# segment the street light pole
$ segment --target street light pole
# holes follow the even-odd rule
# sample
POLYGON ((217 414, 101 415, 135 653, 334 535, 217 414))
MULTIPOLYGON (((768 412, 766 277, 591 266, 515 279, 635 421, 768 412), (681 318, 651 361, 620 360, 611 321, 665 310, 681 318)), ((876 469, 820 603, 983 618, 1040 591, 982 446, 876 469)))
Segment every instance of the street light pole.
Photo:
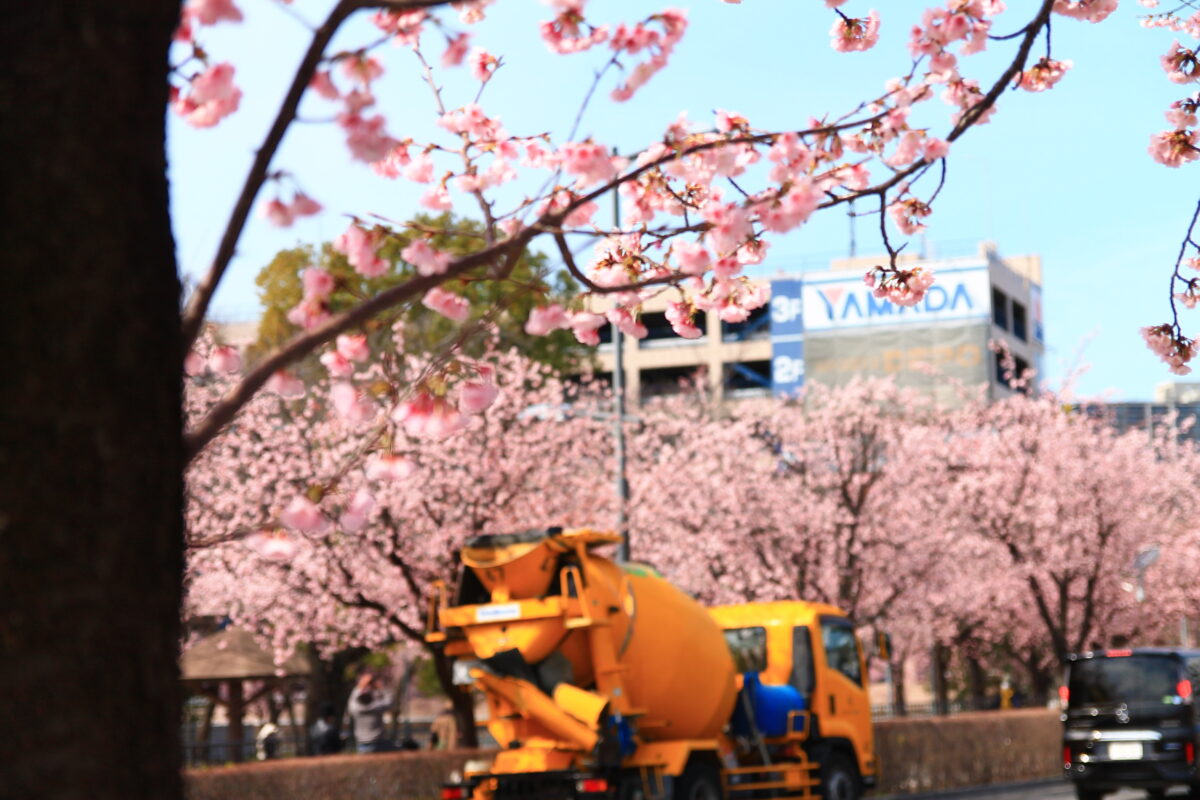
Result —
MULTIPOLYGON (((622 537, 618 546, 617 559, 621 562, 629 561, 630 557, 629 537, 626 516, 626 508, 629 497, 629 489, 626 477, 626 460, 624 431, 625 403, 623 353, 622 333, 616 323, 610 323, 612 344, 614 353, 612 387, 614 403, 613 421, 615 442, 614 449, 616 476, 617 510, 617 531, 622 537)), ((620 207, 618 190, 613 189, 613 223, 615 228, 620 229, 620 207)), ((613 156, 617 155, 617 149, 613 147, 613 156)))

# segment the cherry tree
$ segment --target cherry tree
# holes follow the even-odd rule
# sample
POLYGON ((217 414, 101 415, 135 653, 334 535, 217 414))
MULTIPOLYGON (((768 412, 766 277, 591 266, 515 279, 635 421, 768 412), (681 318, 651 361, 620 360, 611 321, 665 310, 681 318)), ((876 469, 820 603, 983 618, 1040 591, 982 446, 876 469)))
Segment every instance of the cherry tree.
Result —
POLYGON ((748 402, 721 414, 696 410, 684 415, 671 402, 646 413, 645 429, 635 441, 633 530, 640 549, 659 561, 662 568, 704 599, 719 602, 799 598, 838 605, 863 624, 884 624, 899 600, 921 586, 928 573, 940 564, 939 492, 947 477, 935 448, 941 439, 933 410, 917 391, 897 387, 893 381, 870 379, 835 388, 814 384, 801 402, 748 402))
MULTIPOLYGON (((475 367, 497 377, 497 382, 477 391, 495 396, 486 415, 420 418, 414 411, 397 430, 388 427, 376 400, 358 397, 344 405, 327 406, 325 398, 339 393, 280 383, 244 407, 233 423, 194 462, 188 473, 188 614, 225 616, 268 639, 282 658, 302 642, 325 656, 356 646, 377 649, 398 641, 423 643, 425 615, 435 582, 453 582, 458 566, 455 552, 471 537, 485 532, 542 527, 548 524, 585 525, 608 515, 611 496, 598 476, 609 467, 605 432, 585 413, 575 391, 550 374, 549 368, 510 354, 492 356, 475 367)), ((189 413, 201 415, 229 384, 227 352, 216 346, 189 385, 189 413)), ((459 730, 474 744, 470 699, 451 684, 448 664, 436 651, 433 657, 443 686, 464 721, 459 730)), ((363 362, 356 376, 363 382, 380 382, 388 366, 363 362)), ((459 397, 459 409, 473 401, 459 397)))
POLYGON ((991 578, 972 568, 945 577, 943 592, 931 591, 926 597, 939 617, 956 620, 958 630, 950 633, 1009 648, 1027 669, 1036 694, 1043 699, 1067 654, 1124 641, 1152 641, 1163 634, 1161 608, 1177 608, 1191 581, 1163 582, 1159 590, 1159 602, 1174 594, 1180 598, 1145 610, 1121 585, 1130 581, 1135 555, 1153 543, 1177 552, 1195 543, 1191 521, 1196 511, 1189 487, 1199 465, 1193 447, 1165 438, 1149 440, 1145 431, 1120 432, 1104 422, 1068 411, 1059 395, 1018 396, 965 410, 956 435, 947 441, 955 477, 949 503, 952 529, 991 578))

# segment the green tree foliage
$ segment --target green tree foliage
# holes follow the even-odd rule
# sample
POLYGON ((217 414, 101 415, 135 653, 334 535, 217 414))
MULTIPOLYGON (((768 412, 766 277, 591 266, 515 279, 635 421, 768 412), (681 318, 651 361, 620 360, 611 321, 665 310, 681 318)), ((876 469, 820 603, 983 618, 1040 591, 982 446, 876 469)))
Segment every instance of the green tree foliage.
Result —
MULTIPOLYGON (((333 275, 338 285, 328 302, 331 313, 344 312, 366 298, 415 276, 414 269, 399 256, 414 236, 427 238, 435 249, 458 257, 483 248, 482 225, 447 214, 418 216, 409 233, 391 236, 378 254, 392 265, 386 274, 377 278, 362 277, 330 243, 283 250, 261 270, 256 280, 263 309, 256 343, 250 349, 251 360, 290 339, 299 329, 287 320, 287 312, 301 300, 303 292, 301 272, 309 266, 319 266, 333 275)), ((495 319, 501 346, 518 348, 528 357, 550 365, 560 372, 572 371, 588 358, 588 350, 577 343, 570 331, 557 331, 546 337, 532 337, 523 331, 532 307, 570 296, 578 288, 567 273, 550 269, 545 254, 526 251, 505 281, 484 280, 485 267, 442 286, 469 298, 472 309, 502 309, 495 319)), ((382 342, 395 322, 404 320, 404 347, 408 353, 434 353, 460 334, 460 325, 430 310, 417 301, 382 314, 367 329, 382 342)), ((485 336, 476 336, 463 343, 463 351, 470 355, 482 350, 485 336)), ((297 368, 300 375, 315 377, 313 359, 297 368)))

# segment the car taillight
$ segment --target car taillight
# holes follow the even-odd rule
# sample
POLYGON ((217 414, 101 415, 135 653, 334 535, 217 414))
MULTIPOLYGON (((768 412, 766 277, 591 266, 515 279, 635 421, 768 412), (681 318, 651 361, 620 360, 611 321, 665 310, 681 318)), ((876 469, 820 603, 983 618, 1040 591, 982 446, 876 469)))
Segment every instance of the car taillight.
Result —
POLYGON ((577 781, 576 788, 579 793, 603 793, 608 791, 609 785, 607 780, 603 778, 590 778, 577 781))
POLYGON ((1176 694, 1184 700, 1188 700, 1192 697, 1193 689, 1191 682, 1187 679, 1182 679, 1177 683, 1176 690, 1176 694))
POLYGON ((441 789, 441 800, 464 800, 466 793, 465 788, 461 786, 446 786, 441 789))
POLYGON ((1110 657, 1125 657, 1132 656, 1133 652, 1129 649, 1121 649, 1119 650, 1109 650, 1105 652, 1105 656, 1110 657))
POLYGON ((1185 756, 1187 763, 1191 764, 1194 763, 1195 757, 1195 747, 1192 741, 1185 742, 1185 756))
POLYGON ((1058 688, 1058 694, 1062 707, 1067 707, 1069 702, 1069 689, 1067 685, 1063 685, 1058 688))
POLYGON ((1065 769, 1071 767, 1071 751, 1069 746, 1064 745, 1063 750, 1063 760, 1065 769))

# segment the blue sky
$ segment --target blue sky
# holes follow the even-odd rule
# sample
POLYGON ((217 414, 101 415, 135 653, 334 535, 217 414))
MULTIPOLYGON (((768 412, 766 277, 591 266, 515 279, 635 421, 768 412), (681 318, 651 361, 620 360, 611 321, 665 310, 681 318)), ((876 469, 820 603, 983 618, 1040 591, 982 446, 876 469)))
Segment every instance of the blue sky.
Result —
MULTIPOLYGON (((993 121, 966 134, 951 151, 947 186, 939 197, 924 242, 928 251, 953 255, 986 238, 997 243, 1001 254, 1038 253, 1043 257, 1047 379, 1055 383, 1080 358, 1089 365, 1076 390, 1123 399, 1148 399, 1156 384, 1173 378, 1140 341, 1139 326, 1166 321, 1168 275, 1198 195, 1193 172, 1159 167, 1145 154, 1150 134, 1166 128, 1162 110, 1186 92, 1166 80, 1157 59, 1171 45, 1171 34, 1138 27, 1139 6, 1129 2, 1099 26, 1056 16, 1053 30, 1054 56, 1076 64, 1058 86, 1048 93, 1005 92, 993 121)), ((836 54, 827 44, 832 15, 819 0, 746 0, 740 5, 698 0, 688 7, 691 24, 670 65, 626 104, 606 98, 617 77, 609 76, 584 117, 580 133, 630 153, 656 139, 681 110, 706 123, 718 107, 742 112, 760 129, 795 128, 812 116, 839 115, 880 91, 886 79, 908 68, 907 31, 924 4, 850 1, 843 9, 852 16, 882 6, 881 43, 869 53, 836 54)), ((211 258, 257 144, 268 128, 310 34, 280 6, 260 0, 240 0, 246 23, 205 29, 201 37, 216 60, 232 60, 245 93, 239 111, 215 129, 195 131, 169 115, 173 219, 181 269, 197 275, 211 258)), ((319 121, 335 112, 331 104, 308 97, 300 110, 307 121, 292 128, 274 165, 294 172, 305 190, 326 205, 327 213, 283 231, 253 217, 216 300, 213 317, 224 320, 253 319, 258 309, 253 277, 278 249, 333 238, 346 227, 345 212, 402 219, 414 212, 422 186, 378 178, 362 165, 350 161, 337 126, 319 121)), ((550 55, 538 37, 537 23, 551 15, 547 7, 528 0, 498 0, 473 39, 507 62, 487 88, 482 105, 516 135, 551 131, 563 141, 595 69, 607 56, 607 49, 565 57, 550 55)), ((413 54, 389 45, 382 49, 387 73, 375 90, 393 136, 435 137, 430 91, 417 79, 413 54)), ((786 272, 847 251, 847 217, 836 211, 814 218, 802 229, 774 242, 766 267, 786 272)), ((965 74, 990 84, 1012 52, 1012 44, 995 42, 990 53, 966 60, 965 74)), ((634 20, 659 7, 642 2, 593 0, 589 9, 597 21, 634 20)), ((440 73, 451 107, 471 101, 476 83, 462 69, 440 73)), ((333 49, 356 48, 375 36, 361 17, 342 30, 333 49)), ((1036 4, 1030 0, 1011 0, 996 32, 1011 32, 1036 4)), ((920 113, 936 135, 949 131, 947 106, 935 99, 920 113)), ((858 221, 859 254, 881 250, 873 219, 858 221)), ((295 0, 294 11, 316 23, 329 5, 328 0, 295 0)), ((436 59, 442 48, 439 34, 428 32, 428 54, 436 59)), ((1185 313, 1185 325, 1200 332, 1200 310, 1185 313)))

